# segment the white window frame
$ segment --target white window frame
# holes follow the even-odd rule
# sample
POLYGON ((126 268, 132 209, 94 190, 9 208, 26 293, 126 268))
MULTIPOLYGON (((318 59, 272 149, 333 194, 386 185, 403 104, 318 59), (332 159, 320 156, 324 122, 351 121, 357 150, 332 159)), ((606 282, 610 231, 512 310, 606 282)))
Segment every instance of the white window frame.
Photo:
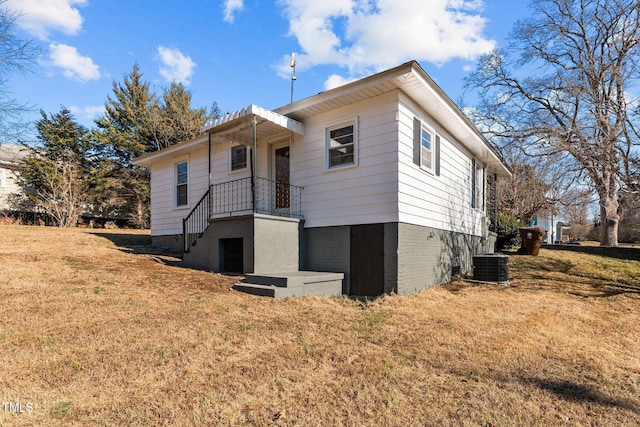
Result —
POLYGON ((355 117, 337 124, 330 126, 325 129, 325 171, 356 167, 358 164, 358 147, 359 143, 358 126, 358 121, 357 117, 355 117), (331 147, 331 132, 349 127, 352 126, 353 130, 352 135, 353 141, 342 146, 350 146, 353 148, 352 155, 353 157, 352 162, 339 164, 331 165, 331 151, 340 147, 341 146, 331 147))
POLYGON ((423 121, 421 121, 420 146, 420 168, 434 174, 434 165, 435 161, 434 156, 434 147, 436 135, 434 131, 425 125, 423 121), (428 150, 423 144, 423 140, 425 132, 429 137, 429 146, 428 150), (429 156, 429 165, 424 165, 424 160, 425 152, 428 152, 429 156))
POLYGON ((191 170, 189 159, 188 157, 183 157, 174 161, 173 169, 174 183, 174 190, 173 195, 174 199, 173 204, 176 209, 184 209, 189 208, 190 202, 189 192, 190 182, 190 168, 191 170), (178 196, 178 187, 183 185, 186 186, 186 204, 179 204, 178 196), (186 182, 180 184, 179 175, 178 169, 181 164, 186 164, 187 168, 186 175, 186 182))
POLYGON ((229 150, 229 173, 237 173, 248 170, 249 165, 249 148, 245 145, 232 145, 229 150), (245 151, 245 166, 234 169, 233 166, 234 150, 238 149, 243 147, 245 151))
POLYGON ((481 211, 485 211, 485 181, 486 177, 485 170, 485 166, 475 158, 472 158, 471 162, 472 166, 472 175, 471 179, 472 191, 471 190, 472 196, 471 204, 472 208, 481 211))
POLYGON ((485 177, 485 170, 484 166, 476 160, 476 205, 476 209, 483 211, 485 210, 485 183, 484 185, 485 177))

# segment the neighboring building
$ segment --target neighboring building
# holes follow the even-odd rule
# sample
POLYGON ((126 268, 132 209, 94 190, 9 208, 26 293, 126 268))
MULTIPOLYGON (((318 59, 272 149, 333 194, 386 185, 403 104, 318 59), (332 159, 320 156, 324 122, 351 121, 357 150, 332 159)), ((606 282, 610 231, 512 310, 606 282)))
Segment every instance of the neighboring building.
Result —
POLYGON ((570 225, 563 223, 562 217, 555 217, 552 215, 547 216, 539 215, 532 222, 532 226, 537 226, 543 228, 546 232, 542 238, 544 244, 559 244, 564 243, 569 240, 569 235, 564 232, 571 229, 570 225))
POLYGON ((18 178, 20 171, 24 166, 24 160, 27 154, 23 146, 16 144, 8 144, 2 143, 0 146, 0 213, 13 214, 16 208, 11 202, 11 196, 21 192, 21 188, 18 183, 18 178))
POLYGON ((472 255, 492 251, 496 236, 489 232, 486 211, 487 176, 507 176, 511 174, 498 154, 469 120, 414 61, 271 111, 254 105, 205 124, 202 136, 139 158, 134 163, 151 169, 151 233, 154 244, 184 251, 185 263, 215 271, 249 274, 247 280, 256 284, 253 292, 278 296, 281 286, 298 287, 294 294, 316 292, 371 296, 392 292, 408 294, 449 281, 452 275, 472 272, 472 255), (306 271, 341 272, 338 288, 323 285, 322 275, 306 271))

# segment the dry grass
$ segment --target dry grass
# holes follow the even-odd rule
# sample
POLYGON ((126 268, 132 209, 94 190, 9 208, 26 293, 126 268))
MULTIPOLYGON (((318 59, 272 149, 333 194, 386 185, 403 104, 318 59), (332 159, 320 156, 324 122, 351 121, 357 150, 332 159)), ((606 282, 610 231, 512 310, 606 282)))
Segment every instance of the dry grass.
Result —
POLYGON ((0 225, 0 401, 33 405, 30 412, 14 413, 0 403, 0 425, 205 425, 394 426, 417 425, 493 426, 551 425, 640 425, 640 264, 574 253, 542 251, 539 257, 511 256, 512 287, 471 286, 460 281, 410 297, 385 297, 367 305, 344 298, 307 298, 279 301, 246 295, 229 290, 234 278, 172 266, 169 258, 146 254, 147 235, 116 231, 67 230, 0 225))

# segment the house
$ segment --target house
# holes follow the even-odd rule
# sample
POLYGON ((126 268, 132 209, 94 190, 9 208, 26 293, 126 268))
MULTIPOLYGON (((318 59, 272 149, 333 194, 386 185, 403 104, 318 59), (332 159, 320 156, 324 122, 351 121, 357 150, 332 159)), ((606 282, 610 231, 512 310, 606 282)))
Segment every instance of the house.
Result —
POLYGON ((185 263, 215 271, 246 273, 246 291, 277 296, 313 293, 375 296, 392 292, 408 294, 449 281, 452 275, 471 272, 473 254, 492 252, 496 236, 489 232, 485 205, 493 186, 486 186, 487 179, 511 174, 494 148, 414 60, 388 70, 284 106, 272 111, 253 105, 205 124, 202 136, 138 158, 134 163, 151 169, 151 233, 154 244, 183 251, 185 263))
POLYGON ((543 228, 546 232, 541 240, 545 244, 559 244, 568 241, 571 237, 565 232, 571 229, 570 225, 564 223, 561 217, 554 216, 553 214, 547 214, 543 213, 534 217, 531 225, 543 228))
POLYGON ((24 166, 24 160, 27 154, 23 147, 17 144, 10 144, 2 143, 0 146, 0 213, 5 214, 14 214, 16 209, 11 199, 13 196, 21 192, 21 188, 18 183, 18 179, 20 171, 24 166))

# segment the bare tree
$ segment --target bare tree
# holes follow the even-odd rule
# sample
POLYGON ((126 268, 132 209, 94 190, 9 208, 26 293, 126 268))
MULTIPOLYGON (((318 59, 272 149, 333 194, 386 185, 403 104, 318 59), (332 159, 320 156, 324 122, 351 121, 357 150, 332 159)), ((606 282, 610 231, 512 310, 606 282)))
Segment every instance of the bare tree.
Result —
POLYGON ((56 167, 47 169, 47 173, 42 175, 40 179, 43 185, 38 188, 32 196, 43 210, 52 217, 56 224, 61 227, 75 227, 79 217, 82 213, 83 205, 89 201, 85 191, 82 180, 82 172, 78 166, 74 164, 59 162, 56 167))
POLYGON ((74 227, 90 200, 89 191, 92 168, 92 144, 87 140, 88 130, 76 122, 70 111, 63 107, 60 112, 48 115, 42 110, 40 120, 36 122, 39 142, 38 147, 24 147, 30 153, 25 159, 25 165, 20 174, 21 185, 25 190, 25 196, 37 207, 52 217, 59 227, 74 227))
POLYGON ((21 121, 21 116, 30 109, 28 105, 13 98, 7 87, 9 77, 16 73, 27 73, 35 63, 40 51, 31 41, 22 39, 15 34, 17 15, 5 7, 6 0, 0 0, 0 136, 4 140, 15 139, 27 130, 27 125, 21 121))
POLYGON ((620 240, 624 242, 629 242, 633 243, 640 242, 640 193, 639 189, 636 187, 629 191, 623 192, 620 199, 620 213, 621 217, 620 228, 620 240))
POLYGON ((561 215, 566 221, 570 227, 570 234, 573 239, 582 240, 586 239, 592 230, 593 226, 589 218, 589 207, 592 202, 592 192, 588 189, 581 189, 577 187, 566 193, 565 197, 559 205, 561 215))
POLYGON ((553 205, 553 201, 549 199, 548 195, 551 185, 544 180, 542 161, 533 162, 518 151, 512 150, 507 154, 506 158, 512 169, 512 176, 498 181, 498 207, 499 211, 506 213, 527 224, 531 223, 532 218, 538 213, 546 210, 553 205))
POLYGON ((483 126, 500 143, 518 141, 522 150, 532 155, 553 157, 565 155, 565 170, 575 170, 576 178, 586 178, 598 194, 602 226, 601 245, 618 246, 618 195, 621 187, 633 172, 632 161, 638 146, 638 139, 626 97, 640 77, 638 62, 640 35, 639 2, 635 0, 532 0, 532 16, 517 23, 512 34, 510 47, 503 51, 495 51, 482 57, 478 70, 468 79, 468 86, 480 89, 483 126))

